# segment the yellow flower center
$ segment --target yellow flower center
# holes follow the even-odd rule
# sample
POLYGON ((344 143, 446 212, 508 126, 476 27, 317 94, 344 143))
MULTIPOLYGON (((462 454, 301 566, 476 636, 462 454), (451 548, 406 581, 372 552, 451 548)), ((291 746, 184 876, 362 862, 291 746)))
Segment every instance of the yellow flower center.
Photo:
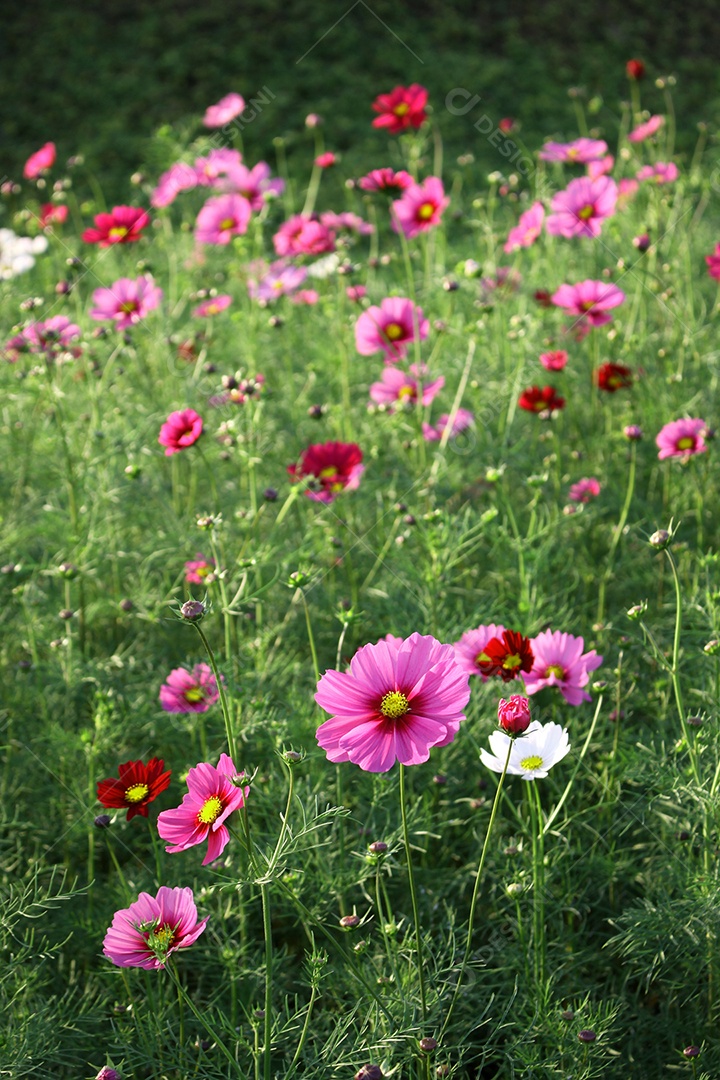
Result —
POLYGON ((502 667, 506 670, 513 670, 521 666, 522 660, 520 656, 516 654, 505 657, 502 667))
POLYGON ((198 703, 204 699, 204 695, 203 690, 199 687, 191 687, 183 693, 186 701, 191 704, 198 703))
POLYGON ((137 301, 130 300, 125 302, 121 303, 119 309, 123 313, 128 314, 134 312, 138 310, 138 306, 137 301))
POLYGON ((481 664, 490 662, 491 658, 483 651, 476 656, 475 660, 475 664, 479 667, 481 664))
POLYGON ((336 467, 332 466, 328 466, 321 470, 319 474, 319 479, 329 479, 337 475, 337 471, 336 467))
POLYGON ((384 329, 385 336, 391 341, 397 341, 403 334, 403 328, 400 324, 392 322, 388 324, 384 329))
POLYGON ((395 107, 393 111, 396 116, 401 117, 405 116, 409 110, 409 105, 404 102, 399 104, 395 107))
POLYGON ((594 306, 595 301, 583 301, 580 306, 583 312, 588 312, 592 310, 594 306))
POLYGON ((679 439, 675 447, 679 450, 685 450, 692 449, 695 444, 695 439, 689 436, 686 436, 679 439))
POLYGON ((398 392, 398 400, 402 401, 415 398, 415 388, 411 386, 403 386, 398 392))
POLYGON ((214 823, 221 813, 223 808, 221 799, 216 795, 207 799, 198 813, 197 818, 198 824, 209 825, 214 823))
POLYGON ((566 154, 567 158, 571 160, 576 158, 578 155, 578 150, 574 148, 570 148, 566 150, 566 154))
POLYGON ((124 227, 114 227, 109 230, 108 236, 110 239, 121 240, 128 235, 129 230, 124 227))
POLYGON ((141 802, 149 793, 149 789, 147 785, 143 783, 138 783, 130 786, 125 792, 125 797, 128 802, 133 803, 141 802))
POLYGON ((582 221, 586 221, 592 217, 594 213, 594 207, 591 205, 586 205, 578 212, 578 216, 582 221))
POLYGON ((435 207, 433 203, 424 203, 418 208, 417 215, 421 220, 426 220, 430 219, 435 211, 435 207))
POLYGON ((398 691, 390 691, 382 697, 380 705, 380 710, 383 715, 391 719, 396 719, 404 715, 410 711, 410 705, 406 696, 402 693, 398 691))
POLYGON ((228 230, 236 226, 236 222, 234 218, 226 218, 221 221, 219 227, 222 230, 228 230))
POLYGON ((527 771, 533 771, 542 767, 543 763, 543 759, 538 755, 531 755, 521 760, 520 764, 523 769, 527 771))
POLYGON ((545 675, 545 679, 553 676, 559 679, 563 679, 565 675, 565 672, 563 667, 557 664, 553 665, 549 665, 546 670, 545 675))
POLYGON ((169 925, 160 926, 153 930, 152 935, 152 944, 153 948, 163 952, 167 950, 173 942, 175 934, 174 929, 169 925))

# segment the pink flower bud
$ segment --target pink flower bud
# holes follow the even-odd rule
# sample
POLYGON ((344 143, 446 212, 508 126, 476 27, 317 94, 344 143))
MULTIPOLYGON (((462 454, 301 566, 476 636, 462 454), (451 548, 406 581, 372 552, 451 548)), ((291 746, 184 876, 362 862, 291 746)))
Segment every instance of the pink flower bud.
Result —
POLYGON ((531 721, 529 698, 521 695, 511 695, 509 699, 501 699, 498 704, 498 724, 508 735, 515 736, 523 734, 527 729, 531 721))

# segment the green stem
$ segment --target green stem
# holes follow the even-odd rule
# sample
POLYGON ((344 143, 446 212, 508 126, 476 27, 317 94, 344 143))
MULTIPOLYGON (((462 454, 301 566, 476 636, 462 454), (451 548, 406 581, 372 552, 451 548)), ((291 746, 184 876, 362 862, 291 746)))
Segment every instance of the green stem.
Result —
POLYGON ((534 923, 534 960, 536 987, 538 994, 545 983, 546 957, 545 940, 544 870, 544 834, 542 822, 542 811, 539 790, 534 780, 527 783, 532 789, 530 796, 532 825, 533 829, 533 901, 534 923))
POLYGON ((499 806, 501 794, 509 763, 513 744, 513 740, 509 739, 506 759, 497 787, 493 803, 476 875, 469 913, 467 938, 463 958, 454 993, 441 1032, 441 1038, 448 1026, 464 979, 471 951, 474 926, 475 913, 481 885, 483 870, 496 815, 499 806))
POLYGON ((600 583, 596 623, 602 623, 604 613, 605 595, 607 583, 611 576, 614 559, 620 539, 626 524, 634 491, 636 472, 636 442, 631 442, 631 455, 626 494, 619 520, 614 530, 608 555, 606 568, 600 583))
POLYGON ((218 669, 213 650, 199 623, 195 621, 194 625, 205 647, 216 682, 219 694, 226 732, 229 755, 236 766, 235 746, 230 712, 222 678, 218 669))
POLYGON ((679 578, 675 561, 669 548, 665 548, 665 553, 670 564, 674 582, 676 606, 671 675, 676 703, 685 740, 690 756, 694 779, 699 791, 700 787, 700 779, 696 749, 687 724, 682 695, 679 668, 679 662, 680 642, 682 626, 682 596, 679 578))
POLYGON ((304 609, 307 631, 309 643, 313 664, 316 683, 320 681, 319 664, 310 615, 309 607, 303 590, 300 590, 304 609))
POLYGON ((226 1045, 205 1017, 200 1013, 183 987, 172 965, 167 965, 165 969, 177 987, 179 995, 208 1034, 212 1040, 222 1052, 228 1061, 234 1068, 241 1080, 245 1080, 244 1074, 237 1060, 231 1053, 226 1045))
POLYGON ((271 1045, 272 1023, 271 1009, 273 956, 271 923, 269 899, 269 883, 265 882, 260 885, 262 902, 263 924, 263 930, 265 946, 265 983, 264 1006, 264 1023, 263 1070, 264 1080, 271 1080, 271 1045))
POLYGON ((427 1022, 427 1011, 421 930, 412 860, 407 815, 405 784, 405 766, 400 762, 399 769, 399 791, 401 808, 403 835, 405 848, 416 941, 417 959, 417 969, 421 1003, 423 1028, 427 1022))

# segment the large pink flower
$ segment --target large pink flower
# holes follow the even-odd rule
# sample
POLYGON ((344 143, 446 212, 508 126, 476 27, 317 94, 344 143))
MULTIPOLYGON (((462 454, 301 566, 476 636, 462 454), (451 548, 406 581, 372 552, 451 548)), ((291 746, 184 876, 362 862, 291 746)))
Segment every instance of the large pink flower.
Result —
POLYGON ((392 203, 392 223, 395 231, 402 231, 409 239, 440 224, 443 210, 449 205, 450 199, 445 196, 442 182, 438 177, 430 176, 421 184, 415 184, 405 190, 401 198, 392 203))
POLYGON ((597 326, 610 322, 612 317, 608 312, 625 301, 625 293, 612 283, 588 279, 575 285, 565 284, 560 286, 551 298, 553 304, 564 309, 568 314, 584 318, 590 325, 597 326))
POLYGON ((54 142, 47 142, 37 151, 32 154, 25 163, 23 170, 23 176, 27 179, 34 179, 52 167, 56 159, 56 148, 54 142))
POLYGON ((295 215, 280 227, 273 237, 273 244, 278 255, 282 257, 291 257, 299 255, 320 254, 335 251, 335 235, 327 226, 312 218, 301 215, 295 215))
POLYGON ((591 499, 599 495, 601 488, 599 481, 593 477, 589 477, 581 479, 571 486, 568 493, 568 498, 573 502, 588 503, 591 499))
POLYGON ((614 180, 606 176, 601 176, 594 180, 587 176, 573 179, 566 189, 553 197, 551 204, 552 213, 548 218, 546 227, 549 234, 567 237, 582 236, 596 237, 600 235, 603 219, 614 214, 617 200, 617 186, 614 180))
POLYGON ((174 412, 169 415, 166 422, 161 426, 158 442, 165 447, 165 455, 170 456, 192 445, 199 439, 203 429, 203 420, 192 408, 174 412))
POLYGON ((708 427, 705 421, 699 418, 680 419, 665 425, 656 437, 656 444, 660 450, 658 456, 661 460, 670 457, 677 457, 687 460, 690 456, 708 451, 705 439, 708 435, 708 427))
POLYGON ((418 378, 412 377, 418 375, 417 365, 411 365, 410 375, 392 366, 386 366, 381 375, 381 381, 372 384, 370 388, 370 399, 377 404, 388 406, 390 413, 396 409, 416 405, 419 395, 423 406, 429 405, 445 384, 445 378, 441 376, 434 380, 423 383, 422 375, 418 378))
POLYGON ((97 320, 109 320, 114 321, 118 330, 126 329, 142 320, 148 313, 159 305, 163 295, 162 290, 154 284, 153 278, 146 274, 134 280, 127 278, 118 279, 110 288, 99 288, 94 291, 92 297, 95 306, 90 312, 90 316, 97 320))
POLYGON ((629 141, 635 143, 641 142, 652 136, 664 125, 665 121, 663 115, 653 115, 645 122, 639 125, 630 132, 628 136, 629 141))
POLYGON ((233 237, 246 233, 251 216, 250 203, 242 195, 229 194, 210 198, 199 212, 195 228, 195 238, 198 243, 228 245, 233 237))
POLYGON ((541 234, 545 213, 543 204, 538 201, 520 216, 517 226, 511 229, 504 247, 505 253, 511 253, 521 248, 532 246, 541 234))
POLYGON ((568 703, 575 706, 592 699, 584 689, 589 681, 589 673, 599 667, 603 658, 593 650, 583 654, 584 638, 548 630, 531 639, 534 661, 531 671, 523 675, 527 693, 532 695, 545 687, 554 686, 558 688, 568 703))
POLYGON ((242 96, 236 93, 229 93, 217 103, 208 107, 203 118, 203 124, 210 128, 219 128, 235 119, 245 109, 245 102, 242 96))
POLYGON ((319 681, 315 701, 332 716, 317 729, 317 741, 332 762, 351 761, 367 772, 386 772, 398 761, 407 766, 427 762, 432 746, 445 746, 452 741, 465 717, 463 711, 470 697, 468 676, 455 662, 453 646, 442 644, 433 637, 415 633, 400 643, 386 640, 360 648, 351 661, 349 672, 327 671, 319 681))
POLYGON ((208 918, 199 920, 191 888, 170 888, 162 886, 155 897, 143 891, 130 907, 116 912, 103 942, 103 953, 115 966, 140 967, 148 970, 163 969, 170 954, 193 944, 204 931, 208 918))
MULTIPOLYGON (((162 708, 167 712, 180 713, 194 712, 198 713, 206 711, 220 698, 216 680, 209 665, 205 663, 198 663, 191 672, 183 668, 173 669, 160 689, 159 697, 162 708)), ((198 574, 197 577, 186 576, 186 581, 203 581, 198 574)))
POLYGON ((249 793, 249 786, 242 786, 243 773, 239 775, 232 760, 227 754, 221 754, 217 768, 208 763, 200 763, 189 771, 187 778, 188 791, 179 807, 161 812, 158 818, 158 834, 169 843, 165 850, 169 853, 181 852, 208 840, 208 850, 202 864, 206 865, 218 858, 229 841, 229 831, 224 823, 233 812, 242 808, 249 793))
POLYGON ((393 297, 384 299, 379 306, 371 306, 359 316, 355 328, 356 349, 362 355, 371 355, 379 351, 383 351, 386 362, 395 362, 404 358, 411 342, 427 338, 429 331, 429 322, 423 315, 422 309, 413 304, 410 299, 403 297, 393 297))
POLYGON ((544 145, 539 154, 540 160, 548 161, 585 164, 603 157, 607 152, 608 148, 606 142, 583 137, 569 143, 549 142, 544 145))
POLYGON ((483 673, 480 666, 481 662, 487 662, 488 658, 484 652, 486 645, 494 638, 501 638, 506 628, 499 624, 479 625, 476 629, 465 632, 460 639, 453 647, 457 664, 469 675, 480 675, 484 683, 489 677, 483 673))

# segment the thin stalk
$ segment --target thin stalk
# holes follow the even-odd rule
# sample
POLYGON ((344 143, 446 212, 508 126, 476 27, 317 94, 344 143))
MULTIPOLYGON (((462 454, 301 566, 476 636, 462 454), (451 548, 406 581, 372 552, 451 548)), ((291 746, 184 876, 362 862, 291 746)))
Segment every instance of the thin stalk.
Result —
POLYGON ((199 623, 195 621, 194 625, 205 647, 216 682, 219 694, 225 727, 229 753, 234 764, 236 763, 234 738, 232 730, 231 716, 222 678, 218 669, 213 650, 199 623))
POLYGON ((307 1037, 314 1006, 318 993, 318 986, 312 985, 311 990, 311 994, 305 1018, 296 1049, 295 1053, 286 1073, 283 1080, 289 1080, 293 1073, 298 1062, 299 1062, 307 1037))
POLYGON ((676 702, 684 737, 690 756, 694 779, 700 790, 700 779, 696 749, 687 724, 682 695, 679 670, 679 663, 680 641, 682 626, 682 596, 679 578, 675 561, 669 548, 665 548, 665 553, 670 564, 674 583, 676 607, 672 659, 671 676, 676 702))
POLYGON ((613 532, 610 549, 608 555, 606 567, 600 583, 596 623, 602 623, 604 613, 605 595, 608 580, 611 576, 615 556, 619 542, 626 524, 634 492, 636 469, 637 443, 631 442, 631 455, 625 499, 618 522, 613 532))
POLYGON ((542 826, 542 811, 539 792, 535 781, 529 781, 527 786, 533 790, 528 792, 531 818, 533 861, 533 948, 535 982, 538 993, 545 982, 545 921, 544 898, 544 834, 542 826))
POLYGON ((306 624, 309 643, 313 664, 316 683, 320 681, 319 664, 310 615, 309 607, 303 590, 300 589, 305 615, 306 624))
POLYGON ((423 960, 422 940, 418 904, 412 862, 407 815, 405 785, 405 766, 400 762, 399 769, 399 792, 401 808, 403 834, 406 856, 416 941, 417 959, 417 969, 421 1002, 423 1029, 427 1022, 427 1010, 423 960))
POLYGON ((271 1080, 271 1047, 272 1019, 271 1012, 272 990, 273 952, 269 896, 269 883, 265 882, 260 885, 262 903, 263 923, 263 931, 265 947, 265 974, 263 1072, 264 1080, 271 1080))
POLYGON ((183 987, 173 967, 169 964, 165 969, 177 987, 179 996, 190 1009, 197 1021, 201 1024, 212 1040, 222 1052, 228 1061, 234 1068, 241 1080, 245 1080, 244 1074, 237 1059, 233 1056, 226 1045, 208 1021, 195 1006, 191 999, 183 987))

